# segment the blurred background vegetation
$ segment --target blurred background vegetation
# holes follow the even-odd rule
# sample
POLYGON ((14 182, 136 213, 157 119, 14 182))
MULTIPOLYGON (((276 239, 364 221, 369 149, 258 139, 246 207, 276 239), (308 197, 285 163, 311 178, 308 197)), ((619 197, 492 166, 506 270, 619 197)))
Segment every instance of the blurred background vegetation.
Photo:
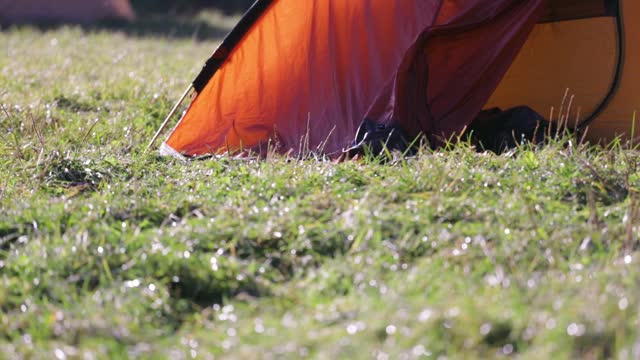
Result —
POLYGON ((185 13, 194 12, 206 8, 218 9, 228 13, 233 13, 242 12, 249 8, 254 1, 255 0, 132 0, 131 2, 135 9, 140 13, 158 12, 163 13, 185 13))

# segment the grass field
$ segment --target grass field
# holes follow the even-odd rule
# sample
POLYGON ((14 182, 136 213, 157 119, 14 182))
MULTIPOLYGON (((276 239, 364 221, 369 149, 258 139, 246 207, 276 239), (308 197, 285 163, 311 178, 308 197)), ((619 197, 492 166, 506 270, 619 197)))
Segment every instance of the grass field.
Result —
POLYGON ((261 161, 222 159, 184 163, 141 152, 158 124, 217 43, 206 34, 223 33, 233 21, 213 16, 163 28, 151 20, 146 28, 92 28, 62 27, 46 31, 25 27, 0 32, 0 309, 0 358, 174 358, 310 358, 443 359, 511 357, 526 359, 601 358, 640 359, 640 257, 636 252, 640 235, 640 153, 621 145, 607 149, 579 146, 565 139, 537 151, 525 147, 504 156, 477 153, 464 144, 441 152, 422 151, 417 157, 385 165, 372 160, 341 163, 290 160, 276 157, 261 161))

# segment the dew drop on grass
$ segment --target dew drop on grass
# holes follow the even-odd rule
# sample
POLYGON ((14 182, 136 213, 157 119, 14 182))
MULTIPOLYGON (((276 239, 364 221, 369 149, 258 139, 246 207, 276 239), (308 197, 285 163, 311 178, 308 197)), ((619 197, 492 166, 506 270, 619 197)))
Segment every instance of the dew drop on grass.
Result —
POLYGON ((397 330, 396 326, 392 325, 388 325, 385 330, 386 334, 389 335, 394 335, 397 331, 397 330))
POLYGON ((625 310, 628 308, 629 303, 627 298, 623 297, 619 302, 618 305, 619 309, 624 311, 625 310))
POLYGON ((575 323, 571 323, 567 328, 567 333, 569 336, 576 337, 580 337, 584 335, 586 330, 586 327, 582 324, 575 323))
POLYGON ((584 269, 584 265, 583 265, 579 263, 575 264, 570 264, 569 266, 571 270, 576 271, 580 271, 584 269))
POLYGON ((421 322, 426 322, 430 319, 431 319, 434 313, 433 314, 433 310, 429 309, 425 309, 419 314, 418 319, 421 322))
POLYGON ((230 349, 232 345, 230 341, 226 340, 224 340, 221 345, 222 345, 223 349, 226 351, 230 350, 230 349))
POLYGON ((66 355, 64 351, 60 349, 55 349, 54 352, 55 358, 59 360, 64 360, 66 359, 66 355))
POLYGON ((461 313, 460 309, 457 307, 453 307, 447 311, 446 315, 451 318, 455 318, 459 316, 461 313))
POLYGON ((139 287, 141 283, 139 279, 133 279, 135 280, 125 281, 125 284, 124 282, 125 287, 130 288, 135 288, 139 287))
POLYGON ((489 323, 484 323, 480 328, 480 334, 484 336, 485 335, 489 334, 492 329, 492 325, 489 323))

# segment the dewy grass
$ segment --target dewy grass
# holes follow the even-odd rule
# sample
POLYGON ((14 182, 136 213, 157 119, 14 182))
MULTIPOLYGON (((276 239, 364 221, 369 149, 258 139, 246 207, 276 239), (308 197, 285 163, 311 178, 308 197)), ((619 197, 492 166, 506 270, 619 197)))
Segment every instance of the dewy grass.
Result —
POLYGON ((423 151, 410 159, 381 162, 374 157, 342 163, 270 157, 264 161, 221 158, 183 163, 141 151, 191 75, 196 73, 215 42, 196 42, 190 37, 133 37, 114 32, 64 27, 46 32, 22 27, 0 33, 0 102, 6 111, 0 115, 0 350, 4 358, 330 358, 491 358, 501 356, 528 358, 640 358, 638 241, 640 236, 638 149, 578 146, 563 139, 542 148, 526 146, 503 156, 477 153, 464 144, 441 152, 423 151))

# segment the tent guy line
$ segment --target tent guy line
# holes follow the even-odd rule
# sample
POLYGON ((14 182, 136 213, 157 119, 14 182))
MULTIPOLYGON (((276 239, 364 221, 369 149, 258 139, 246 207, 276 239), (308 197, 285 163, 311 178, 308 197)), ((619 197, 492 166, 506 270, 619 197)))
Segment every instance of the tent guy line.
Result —
POLYGON ((174 106, 165 119, 150 141, 144 152, 148 152, 153 146, 162 133, 166 128, 171 120, 173 118, 180 107, 186 99, 192 92, 194 88, 192 84, 190 84, 178 101, 174 106))
POLYGON ((247 11, 238 23, 213 53, 211 57, 206 62, 203 68, 178 101, 170 112, 165 120, 157 131, 144 152, 148 152, 168 125, 170 121, 183 103, 193 90, 197 93, 203 90, 207 83, 228 57, 231 50, 234 49, 250 29, 253 24, 264 12, 273 0, 265 0, 261 1, 256 1, 247 11))

